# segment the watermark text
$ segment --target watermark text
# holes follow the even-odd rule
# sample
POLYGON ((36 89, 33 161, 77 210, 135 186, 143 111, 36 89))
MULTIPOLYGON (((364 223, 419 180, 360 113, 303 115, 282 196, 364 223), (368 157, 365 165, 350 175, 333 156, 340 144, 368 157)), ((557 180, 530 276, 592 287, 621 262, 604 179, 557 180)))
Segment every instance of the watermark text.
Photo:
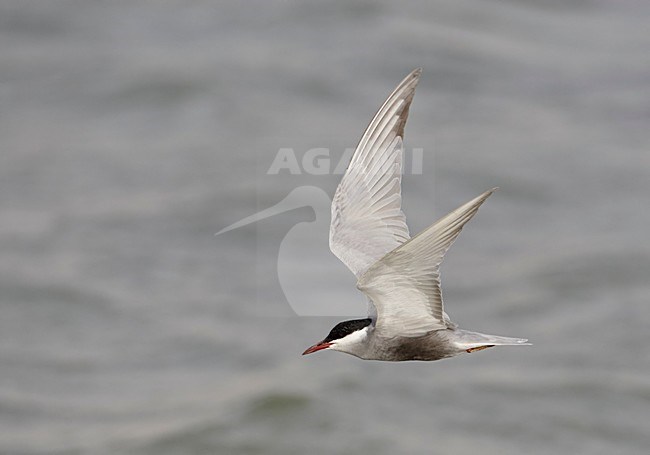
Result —
MULTIPOLYGON (((349 148, 345 149, 339 160, 333 166, 333 162, 329 148, 312 148, 305 151, 299 159, 299 154, 292 148, 280 148, 267 171, 267 175, 278 175, 284 173, 295 175, 299 175, 303 173, 313 175, 343 175, 345 172, 354 152, 355 148, 349 148)), ((402 168, 402 174, 421 175, 423 172, 423 157, 424 153, 422 148, 413 148, 408 153, 404 151, 405 164, 402 168)))

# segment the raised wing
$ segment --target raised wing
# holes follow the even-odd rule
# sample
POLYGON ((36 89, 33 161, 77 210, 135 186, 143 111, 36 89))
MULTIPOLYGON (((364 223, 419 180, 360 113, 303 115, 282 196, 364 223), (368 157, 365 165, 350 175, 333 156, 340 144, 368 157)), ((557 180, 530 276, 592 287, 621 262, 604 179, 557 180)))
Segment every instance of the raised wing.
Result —
POLYGON ((444 312, 440 283, 439 267, 446 252, 460 233, 463 227, 475 214, 480 206, 497 188, 484 193, 450 213, 398 248, 389 253, 365 272, 359 279, 357 285, 374 303, 377 313, 376 329, 381 337, 405 336, 410 337, 421 336, 428 332, 448 328, 450 323, 444 312))
POLYGON ((410 105, 422 70, 417 68, 402 81, 384 103, 368 126, 360 141, 333 199, 329 241, 332 252, 359 278, 369 267, 386 254, 409 239, 409 233, 404 214, 401 208, 402 140, 410 105))

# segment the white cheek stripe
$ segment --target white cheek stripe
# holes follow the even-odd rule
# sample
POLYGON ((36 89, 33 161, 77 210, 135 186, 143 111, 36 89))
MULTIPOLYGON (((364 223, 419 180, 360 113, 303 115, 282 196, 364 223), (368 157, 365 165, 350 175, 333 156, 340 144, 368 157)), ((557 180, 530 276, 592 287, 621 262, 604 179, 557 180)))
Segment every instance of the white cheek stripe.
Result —
POLYGON ((358 345, 364 342, 368 335, 368 327, 365 327, 362 329, 354 332, 338 340, 333 341, 333 343, 330 349, 345 351, 347 347, 358 345))

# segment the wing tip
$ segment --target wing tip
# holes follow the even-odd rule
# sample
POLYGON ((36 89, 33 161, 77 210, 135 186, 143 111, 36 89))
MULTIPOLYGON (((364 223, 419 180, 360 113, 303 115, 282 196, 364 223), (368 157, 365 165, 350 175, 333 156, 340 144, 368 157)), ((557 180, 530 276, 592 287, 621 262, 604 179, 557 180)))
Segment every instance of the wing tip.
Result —
POLYGON ((411 72, 408 77, 415 78, 419 78, 422 72, 422 67, 418 67, 411 71, 411 72))
MULTIPOLYGON (((420 76, 421 78, 422 69, 423 68, 419 67, 410 72, 404 79, 400 85, 407 85, 412 84, 412 86, 411 91, 414 92, 415 88, 419 82, 420 76)), ((413 93, 411 93, 411 98, 413 95, 413 93)))
POLYGON ((416 88, 418 84, 422 70, 422 68, 416 68, 408 74, 400 84, 396 90, 397 91, 401 88, 408 87, 406 92, 404 94, 404 105, 400 110, 399 117, 400 119, 396 126, 396 136, 404 137, 404 130, 408 118, 410 107, 414 97, 416 88))
POLYGON ((483 202, 495 192, 500 188, 498 187, 493 187, 493 188, 486 191, 477 197, 475 200, 477 200, 481 201, 481 204, 483 202))

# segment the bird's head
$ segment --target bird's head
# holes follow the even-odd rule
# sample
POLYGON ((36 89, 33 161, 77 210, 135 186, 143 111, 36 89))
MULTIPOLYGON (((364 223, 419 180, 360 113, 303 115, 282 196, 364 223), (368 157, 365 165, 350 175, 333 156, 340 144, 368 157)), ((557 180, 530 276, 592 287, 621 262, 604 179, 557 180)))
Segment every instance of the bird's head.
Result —
POLYGON ((304 355, 326 349, 331 349, 344 352, 355 355, 359 352, 359 347, 363 344, 367 337, 369 327, 372 321, 369 317, 368 319, 351 320, 340 322, 332 329, 326 338, 310 347, 302 353, 304 355))

